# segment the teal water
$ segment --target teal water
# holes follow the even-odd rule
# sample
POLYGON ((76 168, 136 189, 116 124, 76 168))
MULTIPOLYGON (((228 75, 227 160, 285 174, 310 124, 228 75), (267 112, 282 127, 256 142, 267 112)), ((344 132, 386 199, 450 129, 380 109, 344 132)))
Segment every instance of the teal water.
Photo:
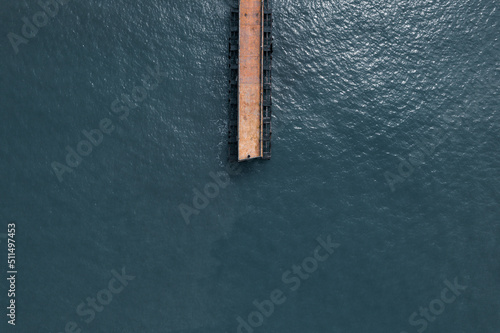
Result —
POLYGON ((227 53, 231 1, 69 1, 15 51, 8 33, 22 37, 23 17, 30 19, 41 10, 35 1, 3 1, 0 5, 0 89, 0 257, 2 276, 6 276, 6 224, 16 220, 17 267, 16 326, 7 325, 7 280, 0 278, 1 332, 167 332, 186 333, 239 332, 348 332, 466 332, 497 333, 500 326, 499 214, 500 210, 500 121, 498 97, 500 78, 500 5, 494 0, 451 1, 417 0, 384 1, 274 0, 273 117, 272 160, 243 163, 227 178, 227 126, 229 77, 227 53), (69 148, 77 151, 85 130, 99 144, 80 147, 88 156, 66 160, 69 148), (124 269, 130 278, 120 292, 105 292, 119 286, 116 276, 124 269), (329 239, 339 246, 330 254, 317 241, 329 239), (86 298, 97 298, 107 304, 93 308, 86 298), (204 200, 196 197, 206 189, 211 197, 204 200), (313 258, 316 248, 318 256, 330 255, 323 262, 313 258), (466 289, 451 290, 455 279, 466 289), (181 210, 191 208, 187 223, 181 210), (264 305, 259 315, 254 300, 264 305), (221 177, 217 186, 212 176, 221 177))

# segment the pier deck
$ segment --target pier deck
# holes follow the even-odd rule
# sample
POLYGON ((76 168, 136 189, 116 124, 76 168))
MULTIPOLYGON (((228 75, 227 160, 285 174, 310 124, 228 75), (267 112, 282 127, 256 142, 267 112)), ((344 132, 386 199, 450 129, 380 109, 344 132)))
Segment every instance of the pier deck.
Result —
POLYGON ((238 160, 242 160, 262 157, 262 90, 263 86, 262 77, 262 59, 263 21, 263 5, 262 0, 240 0, 239 23, 239 75, 238 103, 239 107, 238 126, 238 160))
POLYGON ((272 37, 272 9, 270 0, 234 0, 238 4, 231 7, 231 35, 229 39, 229 60, 230 74, 228 143, 229 161, 242 161, 256 158, 271 159, 271 108, 272 104, 271 97, 272 37))

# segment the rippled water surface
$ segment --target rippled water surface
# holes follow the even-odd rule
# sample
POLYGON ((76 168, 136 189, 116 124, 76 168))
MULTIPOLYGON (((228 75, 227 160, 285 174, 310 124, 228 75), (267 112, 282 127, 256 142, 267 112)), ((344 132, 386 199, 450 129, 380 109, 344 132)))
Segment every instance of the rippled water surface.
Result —
POLYGON ((72 332, 128 332, 229 333, 239 333, 412 332, 497 333, 500 326, 499 162, 500 4, 491 0, 390 0, 384 1, 274 0, 273 109, 272 160, 244 163, 227 177, 214 181, 227 168, 228 50, 230 0, 198 1, 68 1, 31 37, 17 42, 18 54, 8 38, 10 32, 22 38, 23 18, 30 20, 41 10, 35 1, 3 1, 0 5, 0 91, 0 257, 5 263, 7 222, 17 221, 17 326, 6 325, 7 282, 1 278, 1 332, 72 332), (121 292, 109 294, 110 282, 123 268, 131 278, 121 292), (329 239, 339 246, 330 254, 318 244, 329 239), (96 298, 107 304, 92 309, 87 298, 96 298), (88 154, 79 160, 70 152, 80 149, 88 154), (86 132, 97 144, 86 147, 86 132), (272 312, 268 301, 274 292, 276 303, 272 312), (109 130, 100 138, 92 129, 109 130), (254 300, 265 305, 259 314, 254 300), (209 191, 205 201, 198 193, 209 191))

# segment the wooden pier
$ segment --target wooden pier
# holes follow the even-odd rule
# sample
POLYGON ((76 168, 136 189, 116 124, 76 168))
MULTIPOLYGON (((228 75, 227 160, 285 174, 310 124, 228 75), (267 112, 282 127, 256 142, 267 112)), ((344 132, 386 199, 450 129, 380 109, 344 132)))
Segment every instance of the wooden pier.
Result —
POLYGON ((271 153, 271 79, 272 39, 271 35, 272 21, 271 7, 268 0, 239 0, 238 6, 232 9, 231 34, 229 50, 231 73, 229 138, 229 152, 230 158, 240 161, 258 158, 270 159, 271 153))

